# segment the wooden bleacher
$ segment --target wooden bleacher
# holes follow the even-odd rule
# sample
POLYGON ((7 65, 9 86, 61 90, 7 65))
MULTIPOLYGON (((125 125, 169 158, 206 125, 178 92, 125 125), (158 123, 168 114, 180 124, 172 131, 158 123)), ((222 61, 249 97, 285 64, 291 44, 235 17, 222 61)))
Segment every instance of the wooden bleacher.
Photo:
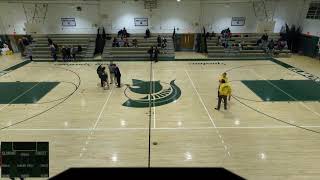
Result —
MULTIPOLYGON (((154 34, 149 38, 145 39, 143 34, 131 34, 131 35, 128 39, 130 46, 131 47, 112 47, 112 42, 114 37, 117 37, 117 35, 112 35, 112 39, 107 41, 105 46, 104 51, 102 56, 103 60, 113 60, 117 61, 122 60, 148 60, 149 58, 149 54, 147 53, 148 49, 152 46, 156 46, 157 44, 157 40, 158 34, 154 34), (133 47, 132 45, 132 41, 135 37, 136 38, 138 42, 138 47, 133 47)), ((158 35, 165 36, 167 41, 167 46, 165 50, 163 51, 159 47, 160 52, 159 56, 159 60, 174 60, 175 56, 173 41, 170 34, 160 34, 158 35)), ((119 37, 118 40, 120 39, 119 37)))
MULTIPOLYGON (((80 34, 52 34, 48 35, 34 35, 32 36, 34 41, 32 45, 31 44, 32 49, 33 59, 35 61, 53 61, 48 43, 48 38, 52 39, 54 43, 58 44, 59 50, 60 51, 61 51, 62 46, 76 46, 81 45, 82 47, 82 51, 81 53, 76 55, 76 59, 80 61, 88 61, 93 60, 93 56, 95 48, 95 39, 96 35, 80 34)), ((60 52, 56 55, 58 56, 58 61, 62 61, 62 56, 60 52)))
MULTIPOLYGON (((219 45, 218 41, 218 37, 222 35, 220 34, 214 34, 217 36, 210 38, 212 39, 207 39, 207 44, 208 56, 212 58, 215 57, 270 57, 271 54, 266 53, 264 50, 257 46, 257 42, 261 37, 264 33, 242 33, 240 34, 232 34, 232 36, 229 40, 230 44, 234 44, 239 45, 237 44, 241 43, 242 47, 241 51, 238 47, 239 46, 225 48, 221 45, 219 45)), ((287 49, 280 50, 276 50, 274 51, 277 57, 287 57, 291 55, 290 51, 288 49, 287 49)), ((279 33, 270 33, 272 34, 268 34, 269 38, 269 40, 274 39, 272 40, 277 41, 280 37, 279 33)), ((274 56, 274 54, 271 55, 274 56)))

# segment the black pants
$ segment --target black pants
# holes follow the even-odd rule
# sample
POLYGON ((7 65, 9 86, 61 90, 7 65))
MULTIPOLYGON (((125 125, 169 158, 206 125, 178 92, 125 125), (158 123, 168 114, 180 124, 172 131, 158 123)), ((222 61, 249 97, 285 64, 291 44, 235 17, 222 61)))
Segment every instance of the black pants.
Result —
POLYGON ((223 95, 219 95, 218 98, 218 104, 217 109, 220 109, 222 98, 224 102, 224 109, 227 109, 227 96, 223 95))
POLYGON ((104 82, 102 78, 100 78, 101 82, 101 87, 104 87, 104 82))
POLYGON ((57 61, 57 54, 53 54, 52 57, 53 55, 54 61, 57 61))
POLYGON ((116 79, 117 79, 117 83, 118 85, 116 86, 121 87, 121 76, 117 76, 116 79))

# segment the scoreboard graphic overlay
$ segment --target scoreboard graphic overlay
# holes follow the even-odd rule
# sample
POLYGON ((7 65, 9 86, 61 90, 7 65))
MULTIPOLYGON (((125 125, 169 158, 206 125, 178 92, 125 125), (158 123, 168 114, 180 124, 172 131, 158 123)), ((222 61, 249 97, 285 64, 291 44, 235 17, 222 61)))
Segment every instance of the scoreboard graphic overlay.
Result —
POLYGON ((24 177, 34 177, 32 178, 41 177, 49 177, 49 142, 1 142, 1 152, 0 156, 1 162, 1 177, 3 178, 8 177, 12 178, 19 177, 17 178, 24 177))

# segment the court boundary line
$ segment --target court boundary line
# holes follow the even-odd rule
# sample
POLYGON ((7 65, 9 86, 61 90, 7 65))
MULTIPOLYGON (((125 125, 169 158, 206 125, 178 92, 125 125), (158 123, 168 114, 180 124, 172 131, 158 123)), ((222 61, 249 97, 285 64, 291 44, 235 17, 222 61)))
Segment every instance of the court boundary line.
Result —
MULTIPOLYGON (((153 99, 153 118, 154 116, 153 120, 154 120, 153 124, 154 126, 152 127, 156 128, 156 110, 155 103, 155 99, 153 99)), ((152 69, 152 76, 153 86, 153 90, 155 90, 154 75, 154 69, 152 69)), ((153 93, 155 93, 154 91, 153 93)))
MULTIPOLYGON (((210 126, 210 127, 185 127, 159 128, 152 128, 152 130, 193 130, 222 129, 294 129, 297 127, 291 126, 228 126, 214 127, 210 126)), ((92 130, 94 129, 88 128, 55 128, 49 129, 45 128, 25 129, 20 128, 18 129, 6 129, 2 131, 93 131, 97 132, 102 131, 117 131, 136 130, 148 130, 148 128, 99 128, 92 130)), ((302 126, 300 127, 307 128, 320 128, 320 125, 317 125, 313 126, 302 126)))
POLYGON ((217 128, 217 127, 214 122, 208 110, 203 101, 201 96, 195 86, 193 81, 190 76, 187 70, 185 68, 185 72, 190 81, 192 86, 194 90, 198 96, 198 98, 203 106, 213 126, 216 131, 216 132, 220 139, 223 146, 224 146, 226 152, 230 157, 230 151, 228 149, 227 145, 225 145, 225 142, 222 136, 217 128))
POLYGON ((319 113, 314 111, 308 106, 304 103, 300 101, 293 96, 286 92, 276 85, 271 82, 269 82, 271 81, 267 79, 257 73, 257 71, 256 73, 254 69, 249 70, 252 71, 255 75, 259 77, 270 84, 271 85, 285 94, 291 98, 296 102, 297 102, 311 112, 319 117, 320 117, 320 114, 319 113))
POLYGON ((103 105, 98 117, 94 124, 93 128, 88 128, 83 130, 90 133, 89 134, 89 136, 88 134, 86 141, 85 139, 85 144, 81 150, 80 157, 82 157, 85 152, 83 152, 87 150, 87 148, 86 148, 89 143, 89 141, 93 135, 97 126, 101 119, 102 114, 104 111, 106 107, 107 103, 108 103, 114 88, 112 88, 110 92, 107 96, 107 98, 104 104, 103 105))
POLYGON ((107 97, 107 98, 102 108, 96 121, 95 120, 95 124, 94 124, 93 128, 90 129, 95 130, 98 124, 101 119, 102 114, 104 111, 106 107, 107 103, 108 103, 114 88, 111 88, 111 90, 107 97))

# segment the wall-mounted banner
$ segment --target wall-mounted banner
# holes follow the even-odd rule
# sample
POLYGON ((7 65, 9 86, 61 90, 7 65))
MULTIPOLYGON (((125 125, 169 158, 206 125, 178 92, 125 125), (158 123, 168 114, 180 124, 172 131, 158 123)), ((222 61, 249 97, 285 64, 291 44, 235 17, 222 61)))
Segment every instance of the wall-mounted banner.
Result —
POLYGON ((76 26, 76 23, 75 18, 61 18, 62 26, 65 27, 72 27, 76 26))
POLYGON ((245 24, 246 17, 232 17, 231 26, 244 26, 245 24))
POLYGON ((135 27, 136 26, 148 26, 148 18, 134 18, 135 27))

